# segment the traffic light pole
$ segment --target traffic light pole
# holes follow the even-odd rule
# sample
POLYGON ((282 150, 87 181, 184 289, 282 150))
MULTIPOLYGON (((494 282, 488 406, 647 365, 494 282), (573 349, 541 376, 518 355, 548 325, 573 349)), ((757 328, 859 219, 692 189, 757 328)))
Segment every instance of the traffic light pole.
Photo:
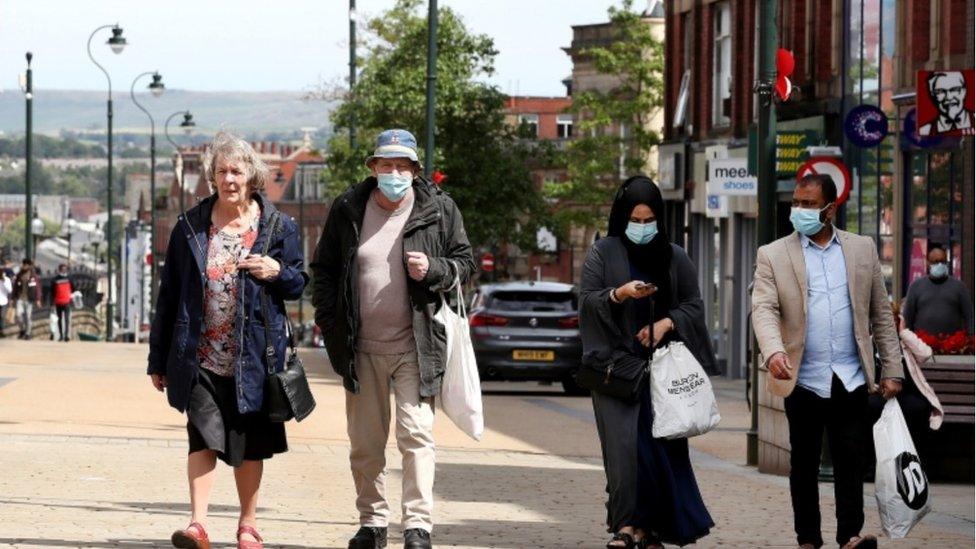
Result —
MULTIPOLYGON (((775 62, 777 47, 776 9, 778 3, 774 0, 760 0, 759 9, 759 79, 755 84, 754 88, 759 100, 758 125, 758 160, 757 167, 758 191, 757 247, 770 243, 776 238, 776 112, 773 100, 774 84, 777 76, 775 62)), ((758 465, 758 386, 759 374, 758 353, 753 353, 751 377, 751 425, 747 435, 747 464, 758 465)))

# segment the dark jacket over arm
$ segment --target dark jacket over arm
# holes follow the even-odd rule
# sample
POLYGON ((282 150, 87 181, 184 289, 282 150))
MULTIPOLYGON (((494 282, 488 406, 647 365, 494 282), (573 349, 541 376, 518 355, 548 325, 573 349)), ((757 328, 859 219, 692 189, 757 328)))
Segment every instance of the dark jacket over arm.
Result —
MULTIPOLYGON (((609 299, 610 290, 631 281, 626 249, 617 237, 607 237, 595 243, 588 253, 583 269, 580 297, 580 318, 584 357, 589 354, 599 357, 629 351, 631 341, 641 327, 636 326, 632 302, 626 301, 620 305, 612 304, 609 299)), ((668 308, 668 316, 674 321, 676 336, 684 343, 709 374, 716 374, 714 355, 704 318, 704 307, 697 284, 697 274, 684 249, 672 244, 671 278, 672 282, 672 300, 668 308)))

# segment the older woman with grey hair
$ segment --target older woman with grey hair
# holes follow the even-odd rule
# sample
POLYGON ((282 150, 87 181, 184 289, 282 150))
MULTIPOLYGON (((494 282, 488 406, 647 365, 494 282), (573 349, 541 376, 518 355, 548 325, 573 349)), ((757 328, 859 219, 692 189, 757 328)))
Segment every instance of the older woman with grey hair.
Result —
POLYGON ((238 548, 258 549, 263 541, 256 528, 257 499, 265 460, 288 449, 283 423, 272 422, 262 408, 266 372, 284 369, 287 319, 284 301, 298 299, 307 283, 295 220, 279 213, 261 193, 268 178, 268 168, 247 142, 230 134, 219 133, 209 147, 203 167, 214 194, 180 216, 170 236, 151 333, 148 372, 155 389, 166 392, 170 405, 186 415, 189 444, 188 471, 192 512, 189 526, 171 535, 174 547, 209 549, 210 541, 205 527, 217 458, 233 467, 241 506, 237 540, 238 548))

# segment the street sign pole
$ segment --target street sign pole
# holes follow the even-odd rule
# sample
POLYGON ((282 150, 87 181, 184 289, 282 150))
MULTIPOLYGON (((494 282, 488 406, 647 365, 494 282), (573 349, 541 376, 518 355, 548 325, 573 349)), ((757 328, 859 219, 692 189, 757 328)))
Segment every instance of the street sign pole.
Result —
MULTIPOLYGON (((774 83, 777 75, 775 62, 777 47, 776 9, 778 3, 774 0, 760 0, 759 9, 759 55, 760 61, 759 78, 753 87, 759 98, 758 130, 758 163, 757 167, 758 195, 757 247, 770 243, 776 238, 776 173, 775 169, 776 125, 776 113, 773 101, 774 83)), ((747 435, 747 464, 758 465, 758 353, 753 353, 751 380, 751 425, 747 435)))

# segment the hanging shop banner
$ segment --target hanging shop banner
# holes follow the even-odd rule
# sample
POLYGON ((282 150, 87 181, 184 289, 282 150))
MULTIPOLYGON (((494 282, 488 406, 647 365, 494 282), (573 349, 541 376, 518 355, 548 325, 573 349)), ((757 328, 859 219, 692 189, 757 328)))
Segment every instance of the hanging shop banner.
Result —
POLYGON ((973 114, 976 110, 976 86, 973 69, 965 70, 933 71, 918 71, 916 96, 917 112, 917 136, 921 138, 926 137, 958 137, 976 134, 976 119, 973 114))
POLYGON ((831 157, 814 157, 807 161, 796 174, 797 181, 808 175, 815 174, 825 174, 831 177, 837 188, 837 197, 836 205, 839 206, 847 201, 852 189, 852 180, 850 172, 845 165, 840 159, 831 157))
POLYGON ((844 130, 847 137, 854 145, 863 148, 869 148, 878 146, 888 134, 889 121, 884 112, 875 105, 859 105, 851 110, 845 119, 844 130))
POLYGON ((729 158, 727 159, 713 159, 708 161, 708 174, 706 186, 707 194, 712 195, 739 196, 758 196, 758 183, 756 177, 748 174, 748 160, 744 158, 729 158))
POLYGON ((797 131, 778 131, 776 135, 776 168, 777 178, 793 177, 799 169, 809 158, 808 147, 818 145, 821 139, 821 133, 814 130, 801 130, 797 131))

